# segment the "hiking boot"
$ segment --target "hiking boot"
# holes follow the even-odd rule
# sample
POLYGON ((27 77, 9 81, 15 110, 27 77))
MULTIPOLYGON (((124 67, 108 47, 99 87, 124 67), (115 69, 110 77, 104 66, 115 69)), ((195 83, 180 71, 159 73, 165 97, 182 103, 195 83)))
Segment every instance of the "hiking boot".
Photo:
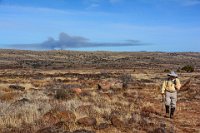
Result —
POLYGON ((167 105, 165 105, 166 113, 164 116, 165 118, 169 118, 169 106, 167 105))
POLYGON ((164 116, 165 118, 169 118, 169 114, 165 114, 164 116))
POLYGON ((170 117, 172 120, 174 115, 175 109, 175 108, 171 108, 170 117))

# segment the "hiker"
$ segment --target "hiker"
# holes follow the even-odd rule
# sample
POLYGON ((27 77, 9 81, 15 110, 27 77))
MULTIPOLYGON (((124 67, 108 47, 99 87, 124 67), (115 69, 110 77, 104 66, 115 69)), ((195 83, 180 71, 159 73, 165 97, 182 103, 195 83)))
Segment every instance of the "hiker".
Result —
POLYGON ((162 87, 162 94, 163 98, 165 95, 165 103, 166 113, 166 117, 170 115, 170 118, 174 118, 173 117, 175 111, 177 99, 177 92, 180 88, 181 86, 179 78, 178 80, 178 75, 174 72, 173 71, 167 75, 168 77, 168 79, 163 82, 162 87))

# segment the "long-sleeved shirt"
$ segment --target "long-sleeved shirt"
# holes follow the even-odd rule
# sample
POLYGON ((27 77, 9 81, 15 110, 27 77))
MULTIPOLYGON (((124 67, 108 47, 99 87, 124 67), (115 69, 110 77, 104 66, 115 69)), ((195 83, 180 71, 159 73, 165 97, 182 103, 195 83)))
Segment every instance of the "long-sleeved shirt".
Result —
POLYGON ((161 91, 162 94, 166 92, 165 91, 173 92, 180 89, 181 85, 180 82, 181 81, 177 78, 172 80, 169 79, 163 82, 161 90, 162 92, 161 91))

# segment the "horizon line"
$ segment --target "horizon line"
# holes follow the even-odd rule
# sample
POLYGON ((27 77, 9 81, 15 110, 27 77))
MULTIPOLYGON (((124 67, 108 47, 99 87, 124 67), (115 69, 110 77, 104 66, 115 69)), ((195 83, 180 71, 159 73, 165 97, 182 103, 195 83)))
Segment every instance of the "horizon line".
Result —
POLYGON ((132 53, 137 52, 145 52, 149 53, 147 52, 151 53, 149 52, 162 53, 200 53, 200 51, 154 51, 146 50, 126 51, 122 51, 112 50, 114 51, 110 50, 72 50, 70 49, 66 50, 68 49, 56 50, 57 49, 49 50, 43 50, 45 49, 41 50, 37 50, 25 49, 14 49, 4 48, 0 48, 0 51, 5 50, 10 51, 8 50, 12 51, 10 50, 17 51, 25 51, 40 52, 52 52, 57 51, 66 52, 64 51, 68 52, 66 51, 73 52, 106 52, 121 53, 127 53, 134 52, 132 53))

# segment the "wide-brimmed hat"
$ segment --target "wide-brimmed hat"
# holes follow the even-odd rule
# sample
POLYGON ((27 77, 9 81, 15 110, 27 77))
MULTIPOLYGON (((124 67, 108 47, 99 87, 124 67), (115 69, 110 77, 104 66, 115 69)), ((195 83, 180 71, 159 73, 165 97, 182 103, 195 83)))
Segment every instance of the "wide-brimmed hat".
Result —
POLYGON ((172 71, 168 74, 167 75, 167 76, 178 77, 178 75, 173 71, 172 71))

